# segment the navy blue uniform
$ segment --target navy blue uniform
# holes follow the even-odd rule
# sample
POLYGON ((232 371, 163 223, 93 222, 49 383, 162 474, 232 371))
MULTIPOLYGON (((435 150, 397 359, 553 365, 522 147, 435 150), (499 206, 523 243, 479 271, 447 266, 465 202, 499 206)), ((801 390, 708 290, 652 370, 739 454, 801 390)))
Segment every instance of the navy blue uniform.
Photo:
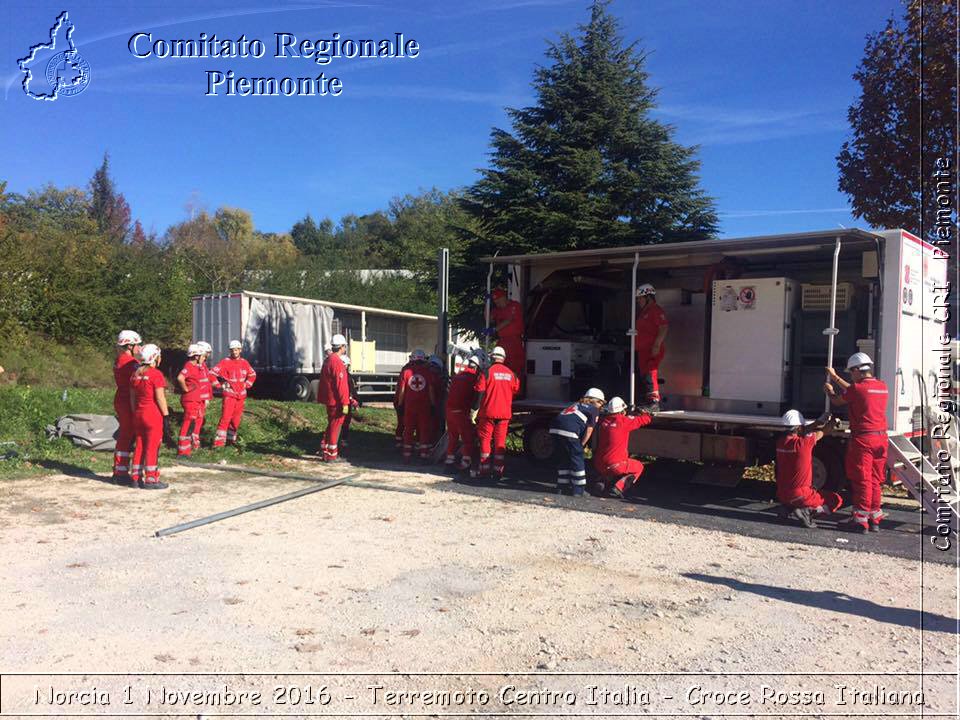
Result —
POLYGON ((555 460, 557 467, 557 483, 561 486, 569 485, 582 486, 586 485, 586 471, 582 440, 588 428, 594 428, 598 422, 599 410, 593 404, 577 403, 566 408, 552 420, 549 431, 553 438, 555 460))

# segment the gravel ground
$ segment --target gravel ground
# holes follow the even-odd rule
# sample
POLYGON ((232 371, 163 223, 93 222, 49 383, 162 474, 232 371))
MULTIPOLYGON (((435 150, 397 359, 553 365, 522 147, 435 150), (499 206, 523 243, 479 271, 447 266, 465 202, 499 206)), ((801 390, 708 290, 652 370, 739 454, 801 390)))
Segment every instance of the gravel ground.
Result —
MULTIPOLYGON (((833 673, 956 673, 956 568, 885 556, 752 538, 676 525, 530 505, 433 490, 437 476, 397 471, 367 471, 363 479, 425 489, 423 496, 341 487, 166 538, 152 537, 156 529, 307 486, 302 481, 241 477, 187 468, 165 470, 172 489, 158 494, 122 489, 96 480, 59 476, 0 483, 0 666, 7 672, 444 672, 568 672, 811 673, 803 682, 833 687, 833 673), (919 630, 922 587, 925 632, 919 630)), ((953 676, 928 697, 928 707, 956 709, 953 676)))

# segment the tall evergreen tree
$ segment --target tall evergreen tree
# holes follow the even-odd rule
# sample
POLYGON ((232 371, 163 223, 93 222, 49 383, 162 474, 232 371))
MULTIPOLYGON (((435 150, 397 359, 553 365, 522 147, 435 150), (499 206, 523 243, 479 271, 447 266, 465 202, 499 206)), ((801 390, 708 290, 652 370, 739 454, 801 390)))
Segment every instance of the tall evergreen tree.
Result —
POLYGON ((90 191, 91 199, 90 214, 97 226, 98 231, 109 240, 119 243, 125 240, 130 230, 131 211, 129 205, 122 194, 118 193, 113 180, 109 172, 109 155, 105 152, 101 166, 95 172, 90 182, 90 191))
POLYGON ((499 249, 508 252, 546 251, 706 239, 717 229, 712 200, 699 188, 694 150, 672 141, 672 128, 650 117, 657 91, 648 85, 643 56, 636 44, 624 45, 617 20, 608 11, 609 0, 594 0, 589 23, 580 27, 578 38, 566 33, 546 51, 549 65, 535 69, 535 106, 508 110, 513 132, 497 128, 492 131, 492 165, 466 193, 465 208, 480 224, 480 234, 473 241, 473 256, 499 249))

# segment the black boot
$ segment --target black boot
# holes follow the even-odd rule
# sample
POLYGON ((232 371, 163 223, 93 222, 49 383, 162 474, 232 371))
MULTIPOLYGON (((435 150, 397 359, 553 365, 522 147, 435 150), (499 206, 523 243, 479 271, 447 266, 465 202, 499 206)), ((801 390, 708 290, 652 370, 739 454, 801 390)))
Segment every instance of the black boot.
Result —
POLYGON ((793 516, 799 520, 804 527, 811 528, 815 528, 816 526, 811 517, 809 509, 805 508, 795 508, 792 512, 793 516))

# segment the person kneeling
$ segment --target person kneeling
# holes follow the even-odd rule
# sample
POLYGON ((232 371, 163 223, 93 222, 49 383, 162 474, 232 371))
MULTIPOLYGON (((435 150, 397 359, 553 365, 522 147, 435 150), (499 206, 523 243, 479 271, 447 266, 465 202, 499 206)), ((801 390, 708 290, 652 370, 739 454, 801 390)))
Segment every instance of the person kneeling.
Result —
POLYGON ((809 426, 799 411, 790 409, 783 417, 783 423, 788 429, 778 438, 776 446, 776 497, 783 504, 779 513, 782 519, 791 514, 807 528, 815 527, 812 516, 833 513, 843 504, 840 496, 832 492, 821 495, 813 486, 812 462, 814 445, 825 435, 822 429, 830 417, 825 416, 809 426))
POLYGON ((629 458, 628 445, 631 432, 647 425, 653 420, 651 414, 627 415, 627 404, 619 397, 613 397, 604 408, 604 414, 597 426, 598 439, 593 458, 594 467, 603 486, 603 494, 609 493, 615 497, 625 497, 644 470, 643 462, 629 458))

